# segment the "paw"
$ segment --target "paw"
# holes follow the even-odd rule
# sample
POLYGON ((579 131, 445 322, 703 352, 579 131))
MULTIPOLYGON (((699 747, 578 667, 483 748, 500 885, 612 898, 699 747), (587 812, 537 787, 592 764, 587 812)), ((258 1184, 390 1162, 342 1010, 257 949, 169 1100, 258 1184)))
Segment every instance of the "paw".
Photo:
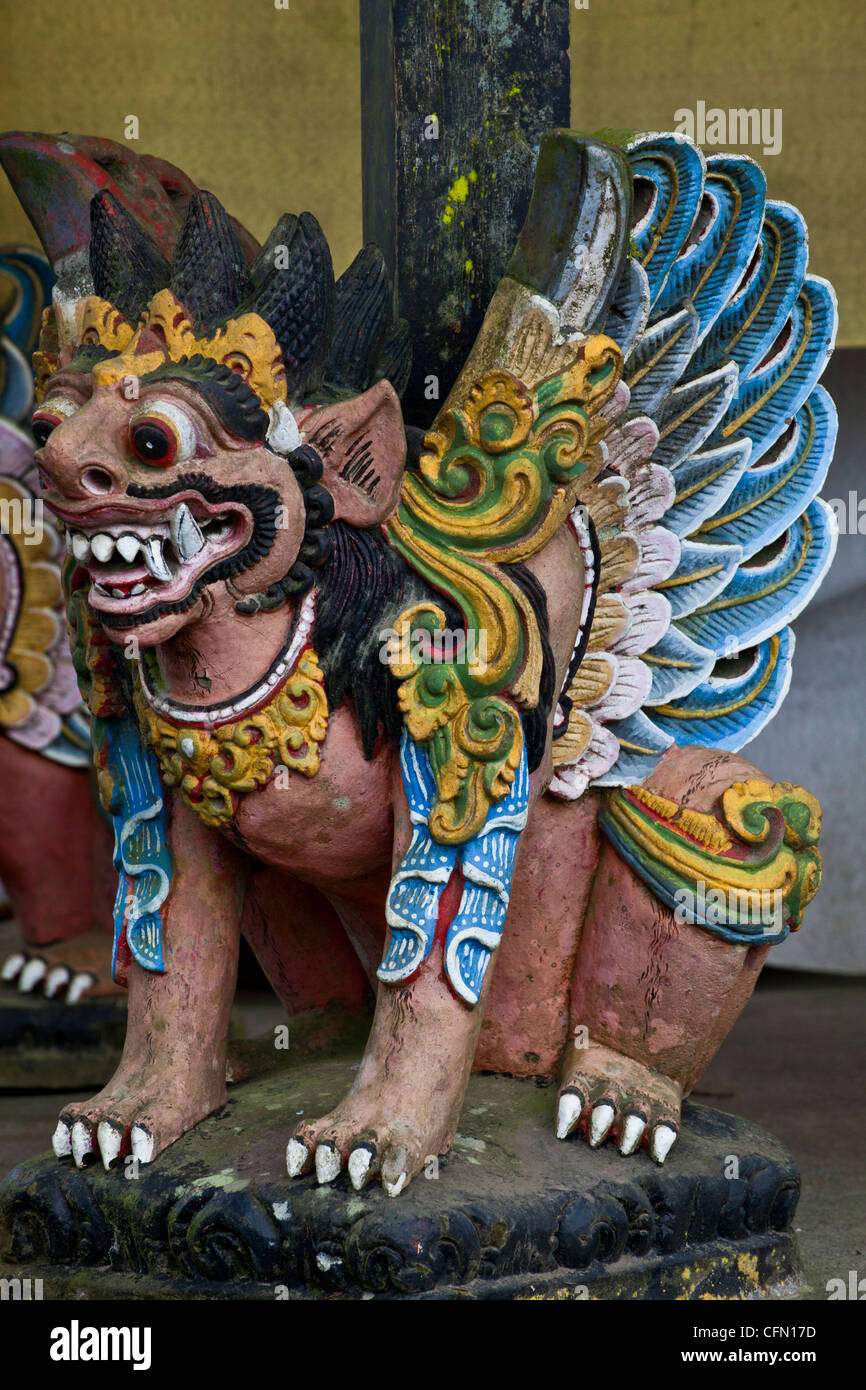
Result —
POLYGON ((140 1164, 149 1164, 161 1152, 223 1103, 224 1097, 195 1105, 185 1095, 181 1104, 173 1104, 165 1097, 171 1083, 161 1086, 151 1077, 141 1090, 127 1086, 119 1087, 117 1094, 98 1097, 92 1101, 67 1106, 61 1114, 52 1138, 52 1147, 57 1158, 71 1157, 79 1168, 101 1161, 106 1171, 129 1155, 140 1164))
POLYGON ((594 1149, 610 1138, 625 1156, 645 1147, 655 1162, 663 1164, 679 1133, 682 1093, 678 1083, 607 1047, 592 1046, 573 1051, 565 1068, 557 1103, 556 1138, 564 1140, 574 1133, 582 1133, 594 1149))
POLYGON ((97 977, 90 972, 76 972, 72 966, 51 966, 45 954, 23 949, 7 956, 0 968, 0 978, 6 984, 17 988, 20 993, 42 993, 48 998, 65 998, 66 1003, 77 1003, 97 982, 97 977))
POLYGON ((314 1170, 319 1184, 330 1184, 346 1170, 353 1188, 358 1192, 377 1178, 388 1196, 395 1197, 425 1168, 431 1157, 446 1152, 452 1136, 439 1132, 435 1125, 417 1126, 406 1120, 390 1122, 384 1116, 382 1098, 365 1100, 361 1093, 351 1097, 351 1106, 341 1107, 322 1119, 303 1123, 297 1127, 287 1146, 286 1159, 289 1177, 297 1177, 314 1170))
POLYGON ((93 931, 49 947, 29 947, 25 945, 7 955, 0 967, 0 981, 22 993, 41 994, 48 998, 74 1005, 83 998, 104 997, 125 992, 110 979, 111 946, 109 937, 103 932, 93 931))

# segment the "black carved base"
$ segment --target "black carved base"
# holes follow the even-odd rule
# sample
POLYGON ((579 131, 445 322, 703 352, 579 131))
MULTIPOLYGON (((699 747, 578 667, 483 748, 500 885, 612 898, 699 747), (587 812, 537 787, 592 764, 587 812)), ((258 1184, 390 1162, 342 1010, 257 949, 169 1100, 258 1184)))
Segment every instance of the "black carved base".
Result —
POLYGON ((662 1169, 643 1153, 624 1159, 613 1149, 590 1150, 581 1138, 557 1143, 552 1132, 553 1089, 500 1077, 473 1077, 453 1154, 393 1200, 378 1187, 356 1195, 344 1175, 332 1188, 318 1189, 314 1178, 289 1181, 284 1168, 285 1141, 298 1115, 325 1113, 348 1087, 358 1052, 312 1058, 299 1048, 271 1059, 271 1071, 233 1086, 228 1104, 139 1173, 81 1169, 45 1156, 20 1165, 0 1187, 7 1274, 44 1278, 44 1298, 330 1298, 501 1299, 542 1298, 667 1299, 758 1296, 782 1285, 792 1291, 799 1277, 798 1249, 790 1225, 800 1190, 796 1166, 778 1141, 749 1123, 701 1106, 686 1105, 682 1136, 662 1169))

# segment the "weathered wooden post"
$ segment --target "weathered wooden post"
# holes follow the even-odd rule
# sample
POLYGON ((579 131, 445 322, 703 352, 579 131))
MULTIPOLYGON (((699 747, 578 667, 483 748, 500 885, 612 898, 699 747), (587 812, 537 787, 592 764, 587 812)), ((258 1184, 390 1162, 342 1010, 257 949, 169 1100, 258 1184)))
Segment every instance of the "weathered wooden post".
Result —
POLYGON ((513 248, 528 207, 538 142, 545 130, 569 125, 569 9, 567 0, 528 4, 523 0, 479 0, 469 7, 449 0, 361 0, 362 109, 364 236, 382 249, 395 282, 398 312, 410 322, 414 346, 413 371, 404 401, 405 418, 414 425, 428 426, 457 376, 513 248))

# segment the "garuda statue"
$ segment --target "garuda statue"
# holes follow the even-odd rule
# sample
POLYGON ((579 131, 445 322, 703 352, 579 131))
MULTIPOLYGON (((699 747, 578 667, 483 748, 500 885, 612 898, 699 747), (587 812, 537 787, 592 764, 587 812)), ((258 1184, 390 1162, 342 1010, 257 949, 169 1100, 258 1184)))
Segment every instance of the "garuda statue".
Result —
MULTIPOLYGON (((529 216, 466 365, 427 433, 404 427, 399 400, 412 348, 376 248, 367 246, 335 284, 328 244, 312 215, 284 215, 257 254, 211 193, 193 193, 172 247, 107 188, 91 200, 87 254, 63 267, 34 361, 39 400, 32 420, 43 499, 66 536, 65 588, 75 664, 90 712, 100 787, 116 833, 115 976, 129 987, 128 1037, 118 1073, 95 1099, 64 1107, 53 1141, 59 1157, 150 1160, 225 1101, 226 1037, 241 921, 277 993, 292 1010, 376 994, 375 1018, 352 1090, 332 1111, 287 1132, 289 1174, 381 1182, 392 1196, 451 1144, 471 1068, 559 1080, 551 1131, 664 1161, 677 1136, 681 1105, 745 1004, 769 949, 797 927, 820 879, 820 805, 805 789, 766 777, 737 753, 778 710, 789 684, 794 640, 788 624, 813 595, 833 555, 834 519, 817 495, 832 456, 835 410, 817 381, 831 351, 836 315, 831 287, 806 273, 807 229, 794 207, 767 200, 762 171, 746 156, 705 156, 683 136, 653 135, 611 143, 557 130, 542 142, 529 216)), ((6 137, 4 160, 34 220, 63 216, 64 185, 43 177, 39 137, 6 137)))

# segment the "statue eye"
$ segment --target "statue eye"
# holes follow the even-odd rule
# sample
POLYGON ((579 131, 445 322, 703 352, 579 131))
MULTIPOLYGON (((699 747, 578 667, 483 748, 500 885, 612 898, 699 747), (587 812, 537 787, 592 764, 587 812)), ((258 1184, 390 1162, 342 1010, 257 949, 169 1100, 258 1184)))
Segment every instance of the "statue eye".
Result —
POLYGON ((168 467, 191 457, 195 451, 196 442, 193 428, 188 416, 172 402, 166 401, 151 402, 132 417, 129 427, 129 444, 132 452, 139 461, 153 466, 168 467))
POLYGON ((79 407, 78 403, 66 397, 57 396, 43 402, 31 418, 31 428, 37 447, 41 449, 54 429, 66 419, 70 417, 79 407))
POLYGON ((59 418, 51 418, 48 414, 40 412, 33 417, 31 424, 32 432, 38 448, 42 448, 50 435, 59 422, 59 418))
POLYGON ((177 449, 177 441, 173 431, 160 422, 145 420, 134 425, 130 432, 130 440, 133 451, 138 459, 146 463, 168 465, 175 461, 177 449))

